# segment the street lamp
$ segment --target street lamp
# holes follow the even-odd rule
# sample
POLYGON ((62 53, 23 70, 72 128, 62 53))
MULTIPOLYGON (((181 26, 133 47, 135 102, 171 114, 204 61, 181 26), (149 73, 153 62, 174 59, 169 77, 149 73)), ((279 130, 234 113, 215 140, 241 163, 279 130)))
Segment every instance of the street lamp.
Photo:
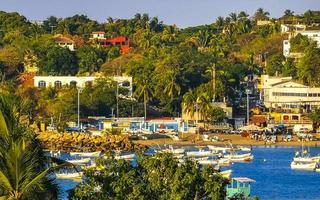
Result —
POLYGON ((77 87, 78 97, 78 123, 77 123, 79 130, 80 128, 80 92, 81 94, 83 89, 81 87, 77 87))
POLYGON ((249 98, 250 90, 248 89, 246 89, 247 101, 247 125, 249 125, 249 108, 250 110, 249 105, 249 98))

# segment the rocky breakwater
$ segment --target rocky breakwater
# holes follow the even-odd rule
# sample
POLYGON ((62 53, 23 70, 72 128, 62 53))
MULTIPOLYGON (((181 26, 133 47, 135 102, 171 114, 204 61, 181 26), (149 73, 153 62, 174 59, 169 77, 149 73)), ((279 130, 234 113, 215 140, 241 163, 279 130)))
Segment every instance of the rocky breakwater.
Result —
POLYGON ((91 136, 87 134, 79 133, 57 133, 43 132, 38 135, 38 139, 41 141, 45 148, 52 150, 71 151, 81 151, 88 152, 101 151, 105 152, 113 150, 132 151, 142 150, 146 147, 140 144, 136 144, 129 140, 128 136, 117 135, 95 136, 91 136))

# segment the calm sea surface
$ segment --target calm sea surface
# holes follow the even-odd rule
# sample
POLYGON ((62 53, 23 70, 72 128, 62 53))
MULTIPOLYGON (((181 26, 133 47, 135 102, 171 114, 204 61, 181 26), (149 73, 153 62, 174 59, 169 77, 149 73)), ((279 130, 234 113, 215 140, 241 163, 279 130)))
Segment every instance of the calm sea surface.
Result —
MULTIPOLYGON (((297 147, 253 147, 254 160, 250 163, 235 163, 230 167, 233 171, 232 177, 244 176, 255 180, 256 182, 252 184, 252 196, 257 195, 263 200, 320 200, 320 172, 296 171, 290 169, 290 164, 295 152, 301 148, 297 147)), ((65 191, 70 189, 76 186, 76 182, 69 181, 57 181, 61 188, 65 191)), ((311 155, 320 154, 320 148, 311 147, 311 155)), ((66 194, 64 191, 62 199, 66 199, 66 194)))

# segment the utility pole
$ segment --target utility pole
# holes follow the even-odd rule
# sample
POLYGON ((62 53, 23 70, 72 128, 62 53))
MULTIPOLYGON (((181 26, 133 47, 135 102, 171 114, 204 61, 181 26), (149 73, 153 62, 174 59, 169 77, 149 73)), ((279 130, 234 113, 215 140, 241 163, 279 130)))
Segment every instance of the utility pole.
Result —
POLYGON ((51 34, 53 34, 53 28, 57 26, 50 25, 52 26, 50 26, 51 28, 51 34))
POLYGON ((80 128, 80 93, 82 93, 82 88, 78 87, 77 86, 78 96, 78 125, 77 123, 79 130, 80 128))
POLYGON ((116 95, 116 114, 117 120, 119 117, 119 106, 118 102, 119 96, 119 84, 117 81, 116 95))
POLYGON ((250 90, 248 89, 246 89, 247 101, 247 125, 249 125, 249 116, 250 118, 249 113, 250 110, 249 105, 249 96, 250 90))

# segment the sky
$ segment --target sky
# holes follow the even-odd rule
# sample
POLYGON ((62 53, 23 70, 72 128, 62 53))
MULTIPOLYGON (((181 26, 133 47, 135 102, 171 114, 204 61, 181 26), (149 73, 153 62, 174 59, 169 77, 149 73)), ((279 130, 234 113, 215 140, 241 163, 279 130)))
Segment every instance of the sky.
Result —
POLYGON ((66 17, 78 14, 84 14, 91 18, 103 23, 108 17, 117 18, 131 18, 137 13, 148 13, 151 17, 155 16, 165 23, 171 25, 175 24, 181 28, 213 23, 218 16, 226 16, 232 12, 246 11, 250 16, 260 7, 269 12, 273 18, 282 16, 284 10, 289 9, 298 14, 302 13, 309 9, 312 10, 320 10, 320 0, 0 0, 0 10, 8 12, 18 12, 26 17, 30 20, 43 20, 52 15, 58 17, 66 17))

